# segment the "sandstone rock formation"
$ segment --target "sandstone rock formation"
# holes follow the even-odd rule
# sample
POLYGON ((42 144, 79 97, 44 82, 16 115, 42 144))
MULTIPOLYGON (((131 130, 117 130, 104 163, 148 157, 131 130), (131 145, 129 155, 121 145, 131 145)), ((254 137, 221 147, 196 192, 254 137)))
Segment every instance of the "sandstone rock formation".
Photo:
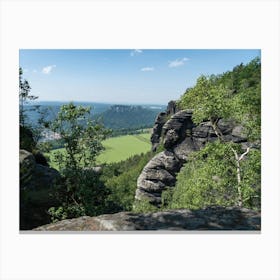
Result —
POLYGON ((25 150, 20 150, 19 154, 20 168, 20 186, 22 189, 25 185, 25 183, 29 181, 33 171, 34 171, 36 164, 36 162, 34 156, 29 152, 25 150))
POLYGON ((165 112, 163 112, 159 113, 155 121, 155 122, 152 133, 151 138, 152 147, 152 151, 156 151, 157 148, 160 142, 161 135, 163 126, 167 121, 169 116, 170 116, 174 114, 178 111, 178 108, 175 101, 170 101, 167 106, 167 108, 165 112))
POLYGON ((45 165, 37 163, 33 154, 25 150, 20 150, 20 187, 27 189, 37 189, 35 190, 46 188, 51 188, 56 182, 60 177, 60 175, 58 171, 45 165))
POLYGON ((147 230, 159 230, 163 231, 180 230, 261 230, 261 220, 260 213, 255 211, 243 208, 232 208, 212 207, 198 210, 190 210, 186 209, 142 214, 138 214, 129 212, 121 212, 114 214, 110 214, 93 217, 85 216, 73 219, 65 220, 52 224, 44 225, 33 230, 37 231, 124 231, 147 230))
POLYGON ((166 112, 163 112, 159 113, 155 121, 155 122, 152 133, 151 138, 152 147, 152 151, 156 151, 157 148, 160 142, 162 128, 165 123, 167 119, 167 114, 166 112))
POLYGON ((33 136, 32 130, 24 126, 19 125, 20 135, 20 149, 25 149, 23 150, 31 151, 35 148, 36 144, 34 138, 34 134, 33 136))
POLYGON ((168 103, 166 111, 167 115, 172 115, 178 112, 179 110, 177 104, 176 106, 176 101, 172 100, 170 101, 168 102, 170 103, 168 103))
MULTIPOLYGON (((176 182, 176 175, 182 166, 188 159, 191 152, 201 149, 207 142, 217 141, 217 137, 209 121, 203 122, 196 126, 192 120, 192 110, 182 110, 167 118, 167 112, 160 113, 155 124, 151 140, 152 142, 152 149, 155 151, 161 140, 165 150, 158 154, 145 166, 137 181, 137 188, 135 196, 135 200, 147 200, 152 204, 156 206, 161 206, 162 202, 161 197, 162 192, 169 187, 173 187, 176 182), (167 120, 164 124, 164 120, 167 120)), ((243 144, 245 149, 249 144, 241 126, 236 126, 233 122, 220 119, 217 124, 219 129, 223 134, 225 140, 243 144)))
MULTIPOLYGON (((25 150, 20 150, 19 159, 20 157, 20 229, 30 229, 40 225, 45 224, 50 222, 50 218, 46 211, 53 206, 59 205, 55 193, 54 186, 59 183, 60 175, 58 171, 47 166, 37 163, 33 154, 25 150)), ((40 160, 44 162, 41 156, 40 160)))

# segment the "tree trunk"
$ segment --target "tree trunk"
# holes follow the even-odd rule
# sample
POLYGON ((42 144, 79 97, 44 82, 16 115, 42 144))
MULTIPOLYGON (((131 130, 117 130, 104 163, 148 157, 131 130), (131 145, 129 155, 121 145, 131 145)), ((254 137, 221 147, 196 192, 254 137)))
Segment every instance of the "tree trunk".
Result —
MULTIPOLYGON (((242 208, 243 202, 241 188, 241 183, 242 179, 241 174, 241 169, 240 162, 244 157, 245 155, 249 153, 250 149, 251 148, 247 148, 247 149, 244 153, 239 156, 236 150, 232 147, 231 148, 231 149, 234 154, 235 161, 236 165, 236 172, 237 182, 238 200, 238 206, 242 208)), ((217 124, 219 119, 211 119, 210 121, 213 129, 219 140, 224 143, 225 142, 224 137, 220 129, 217 124)))
POLYGON ((211 119, 210 121, 213 129, 216 135, 221 142, 224 142, 224 138, 222 133, 220 129, 217 124, 219 119, 211 119))
POLYGON ((231 147, 232 152, 233 151, 235 158, 236 167, 237 175, 237 180, 238 186, 237 184, 238 194, 238 206, 242 207, 243 205, 243 201, 241 189, 241 179, 242 181, 241 173, 241 169, 240 162, 244 157, 245 155, 249 153, 250 149, 248 146, 247 150, 244 153, 239 156, 237 152, 234 148, 231 147))

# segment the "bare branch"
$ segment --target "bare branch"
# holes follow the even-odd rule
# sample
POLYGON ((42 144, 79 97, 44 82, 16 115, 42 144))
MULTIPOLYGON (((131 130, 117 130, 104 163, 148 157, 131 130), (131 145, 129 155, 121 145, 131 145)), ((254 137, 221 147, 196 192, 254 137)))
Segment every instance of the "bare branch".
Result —
POLYGON ((241 161, 244 157, 244 156, 248 154, 250 150, 249 146, 246 150, 246 152, 245 152, 239 157, 238 161, 241 161))

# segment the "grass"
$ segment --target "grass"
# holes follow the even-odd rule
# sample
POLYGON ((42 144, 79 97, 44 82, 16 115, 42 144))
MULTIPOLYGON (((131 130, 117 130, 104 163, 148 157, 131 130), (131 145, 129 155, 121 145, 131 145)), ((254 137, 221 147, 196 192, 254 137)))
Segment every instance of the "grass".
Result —
MULTIPOLYGON (((150 139, 150 133, 143 133, 145 134, 132 135, 128 135, 110 138, 103 141, 102 143, 105 149, 97 158, 97 164, 118 162, 126 159, 134 155, 148 152, 151 148, 150 139)), ((50 158, 50 166, 58 170, 58 165, 54 162, 54 153, 59 152, 63 152, 66 150, 63 148, 59 149, 53 150, 49 153, 45 155, 50 158)))
POLYGON ((109 163, 121 161, 126 159, 134 155, 147 152, 151 149, 151 145, 149 141, 150 134, 141 134, 137 135, 129 135, 117 137, 110 138, 102 142, 106 150, 97 157, 97 163, 109 163))

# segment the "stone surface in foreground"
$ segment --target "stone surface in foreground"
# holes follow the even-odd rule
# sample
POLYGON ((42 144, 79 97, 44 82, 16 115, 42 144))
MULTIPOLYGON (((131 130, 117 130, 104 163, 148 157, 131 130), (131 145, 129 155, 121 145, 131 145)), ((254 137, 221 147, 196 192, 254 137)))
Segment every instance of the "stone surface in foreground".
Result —
POLYGON ((189 210, 187 209, 141 214, 129 212, 122 212, 114 214, 108 214, 95 217, 91 217, 85 216, 73 219, 65 220, 53 224, 49 224, 33 229, 36 231, 124 231, 147 230, 170 230, 174 231, 187 230, 261 230, 261 216, 259 212, 243 208, 232 208, 212 207, 199 210, 189 210))

